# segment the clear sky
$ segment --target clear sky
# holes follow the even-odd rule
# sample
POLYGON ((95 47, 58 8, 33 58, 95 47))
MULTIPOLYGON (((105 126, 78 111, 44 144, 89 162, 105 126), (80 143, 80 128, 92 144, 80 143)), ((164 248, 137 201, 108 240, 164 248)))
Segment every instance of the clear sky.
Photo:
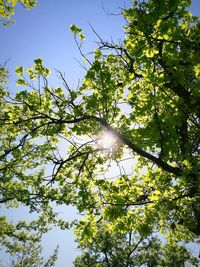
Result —
POLYGON ((77 0, 39 0, 35 9, 27 13, 20 5, 16 10, 16 24, 5 28, 0 27, 1 45, 1 64, 8 60, 8 68, 12 71, 16 65, 22 65, 25 67, 30 67, 34 59, 40 57, 44 59, 45 65, 65 72, 69 83, 77 84, 79 78, 83 75, 83 71, 75 59, 81 59, 72 35, 68 27, 71 24, 75 24, 83 29, 87 39, 85 43, 86 51, 91 52, 95 45, 96 36, 93 33, 89 25, 90 22, 100 35, 106 39, 110 39, 111 35, 115 39, 123 36, 122 26, 124 22, 121 16, 107 16, 106 11, 114 13, 119 13, 121 7, 130 5, 131 0, 83 0, 85 1, 77 0))
MULTIPOLYGON (((83 29, 86 39, 84 46, 84 51, 91 52, 95 47, 95 42, 97 38, 92 31, 89 25, 89 22, 102 38, 109 41, 112 37, 115 41, 119 38, 123 39, 123 32, 122 28, 124 21, 121 16, 110 16, 105 13, 119 13, 122 7, 129 7, 132 0, 39 0, 36 8, 27 13, 21 6, 18 6, 15 17, 16 23, 5 28, 0 25, 0 38, 1 42, 0 55, 0 64, 7 62, 7 66, 10 71, 9 83, 10 85, 9 90, 13 92, 18 89, 14 84, 16 78, 14 72, 15 66, 23 66, 26 68, 32 67, 34 59, 39 57, 43 58, 45 65, 53 70, 53 68, 57 69, 65 73, 69 85, 76 87, 79 80, 84 76, 84 71, 75 59, 82 60, 74 41, 73 36, 68 28, 70 24, 75 24, 83 29)), ((59 231, 56 229, 44 238, 44 253, 45 255, 59 244, 60 246, 60 254, 56 267, 71 267, 74 259, 77 254, 76 246, 73 241, 73 235, 72 231, 68 232, 59 231)), ((59 207, 63 215, 69 218, 76 216, 75 211, 71 208, 59 207)), ((194 15, 200 15, 200 0, 193 0, 191 11, 194 15)), ((9 212, 10 216, 14 219, 27 216, 24 210, 20 212, 16 210, 15 213, 9 212)), ((54 86, 57 82, 55 72, 51 81, 54 86)))

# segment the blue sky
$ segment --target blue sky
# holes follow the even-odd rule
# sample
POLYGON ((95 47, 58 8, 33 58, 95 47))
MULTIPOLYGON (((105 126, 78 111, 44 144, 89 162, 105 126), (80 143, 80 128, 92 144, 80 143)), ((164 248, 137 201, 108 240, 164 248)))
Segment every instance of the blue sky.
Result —
MULTIPOLYGON (((14 84, 16 78, 14 72, 15 66, 23 65, 26 68, 32 67, 34 58, 42 57, 46 66, 51 68, 54 73, 51 79, 52 85, 56 85, 57 82, 54 68, 64 72, 69 85, 76 87, 79 80, 84 76, 84 71, 75 59, 82 61, 82 59, 75 44, 73 36, 69 29, 69 24, 75 24, 83 29, 86 39, 84 46, 84 51, 91 52, 95 47, 97 38, 92 31, 89 25, 89 22, 103 39, 108 40, 112 37, 115 41, 119 38, 123 39, 123 32, 122 28, 124 21, 121 16, 109 16, 105 13, 120 13, 120 7, 130 7, 131 0, 50 0, 39 0, 36 8, 27 13, 21 6, 17 7, 15 16, 16 24, 3 28, 1 25, 0 30, 1 47, 0 52, 0 65, 7 61, 7 66, 10 71, 9 80, 10 88, 9 90, 13 92, 18 89, 14 84)), ((44 238, 44 253, 45 255, 56 247, 58 242, 60 245, 60 256, 58 261, 56 267, 71 267, 73 259, 77 254, 73 240, 73 235, 72 231, 68 232, 59 231, 56 229, 44 238)), ((200 15, 200 0, 193 0, 191 11, 195 15, 200 15)), ((65 208, 61 207, 60 211, 69 218, 77 215, 72 208, 65 208)), ((25 216, 25 210, 20 212, 16 210, 17 213, 9 212, 10 216, 14 219, 25 216)))
MULTIPOLYGON (((75 59, 81 59, 80 55, 76 46, 72 35, 69 29, 69 24, 75 24, 82 28, 87 38, 84 46, 89 53, 95 46, 96 37, 93 33, 89 25, 90 22, 97 32, 106 39, 110 39, 111 35, 114 39, 123 37, 122 25, 125 23, 120 16, 106 16, 104 8, 113 13, 120 13, 119 7, 123 7, 125 5, 123 0, 75 0, 71 1, 61 0, 39 0, 38 5, 31 12, 27 12, 20 6, 17 7, 15 18, 17 23, 6 28, 0 28, 1 44, 1 64, 8 60, 7 64, 12 74, 12 71, 16 65, 22 65, 29 68, 35 58, 42 57, 46 65, 51 68, 55 68, 66 73, 69 84, 77 84, 78 79, 82 77, 83 71, 75 59)), ((130 5, 131 0, 127 0, 126 6, 130 5)))

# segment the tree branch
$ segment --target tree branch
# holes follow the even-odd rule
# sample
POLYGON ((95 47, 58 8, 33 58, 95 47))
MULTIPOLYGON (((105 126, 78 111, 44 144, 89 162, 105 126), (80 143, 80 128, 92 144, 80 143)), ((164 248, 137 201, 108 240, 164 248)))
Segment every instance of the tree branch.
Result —
POLYGON ((145 158, 150 160, 157 165, 157 166, 170 173, 172 173, 178 176, 182 174, 182 170, 180 168, 176 167, 174 167, 165 162, 161 159, 156 157, 149 153, 143 150, 130 141, 127 137, 120 133, 111 126, 103 119, 96 117, 93 118, 101 124, 101 125, 106 127, 109 131, 121 141, 129 147, 132 151, 145 158))

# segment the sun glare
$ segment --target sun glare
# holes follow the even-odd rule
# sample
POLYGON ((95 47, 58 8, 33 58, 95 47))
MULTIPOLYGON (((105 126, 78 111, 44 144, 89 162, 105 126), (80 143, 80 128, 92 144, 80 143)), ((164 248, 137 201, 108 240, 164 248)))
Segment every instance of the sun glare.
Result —
POLYGON ((113 147, 116 142, 116 137, 112 134, 109 132, 104 132, 102 136, 101 137, 101 142, 100 142, 102 147, 105 148, 109 149, 113 147))

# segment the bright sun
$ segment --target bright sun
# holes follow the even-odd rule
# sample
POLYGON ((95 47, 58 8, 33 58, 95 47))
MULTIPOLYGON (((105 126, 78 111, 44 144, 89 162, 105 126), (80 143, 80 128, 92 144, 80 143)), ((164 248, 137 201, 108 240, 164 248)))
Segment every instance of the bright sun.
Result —
POLYGON ((105 131, 102 135, 100 139, 100 143, 103 148, 107 148, 108 149, 112 148, 116 142, 116 137, 111 133, 107 131, 105 131))

